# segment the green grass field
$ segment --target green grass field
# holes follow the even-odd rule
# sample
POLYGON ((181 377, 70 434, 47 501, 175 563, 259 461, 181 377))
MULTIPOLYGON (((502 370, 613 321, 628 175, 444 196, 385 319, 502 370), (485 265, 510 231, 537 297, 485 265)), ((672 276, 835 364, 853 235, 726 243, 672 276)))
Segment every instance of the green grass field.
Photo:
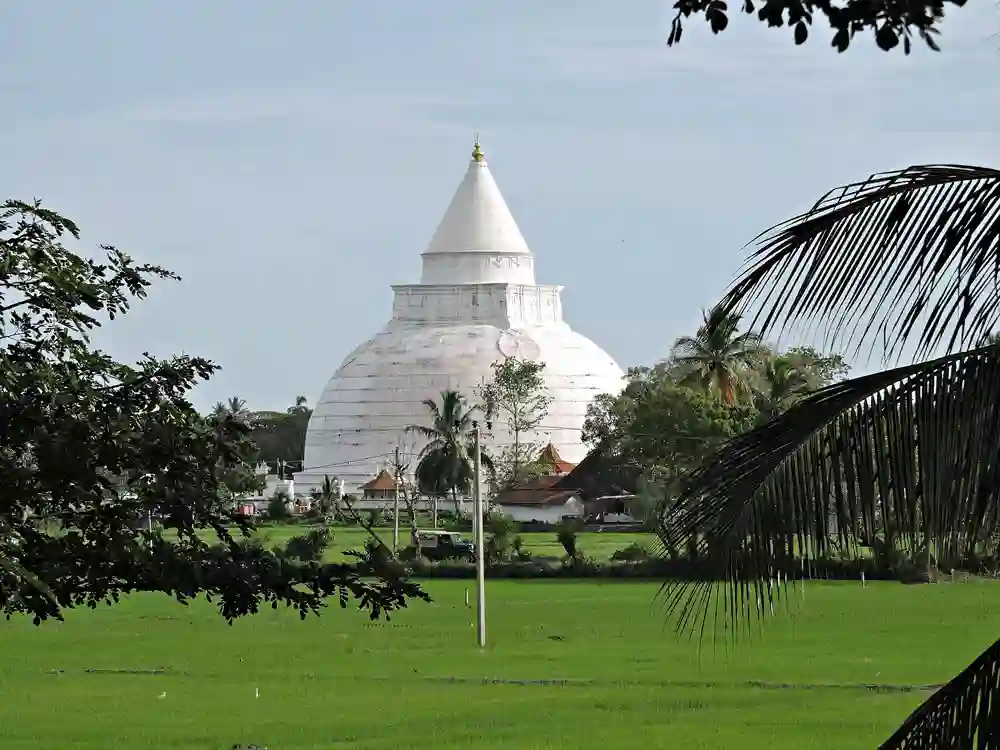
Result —
POLYGON ((302 623, 293 613, 269 610, 229 627, 204 602, 185 608, 161 597, 137 596, 114 608, 69 613, 68 621, 34 628, 26 620, 0 624, 0 748, 230 748, 235 742, 266 744, 271 750, 445 748, 630 750, 650 747, 773 750, 874 748, 928 693, 871 690, 863 685, 901 686, 943 682, 955 674, 1000 634, 1000 583, 942 583, 934 586, 811 584, 792 614, 770 621, 761 638, 730 653, 702 653, 666 631, 654 602, 655 585, 632 583, 498 581, 489 583, 490 646, 481 653, 474 644, 473 611, 464 607, 465 581, 435 581, 426 585, 436 603, 417 605, 386 623, 373 624, 357 612, 334 609, 302 623))
MULTIPOLYGON (((608 560, 614 552, 636 542, 654 545, 656 540, 653 534, 639 533, 601 532, 597 533, 581 533, 578 537, 579 547, 585 555, 604 561, 608 560)), ((361 550, 369 533, 359 527, 332 527, 334 537, 325 557, 330 561, 344 561, 343 552, 352 549, 361 550)), ((525 550, 536 556, 564 557, 565 553, 554 532, 525 532, 520 534, 523 540, 525 550)), ((256 533, 270 544, 284 544, 290 537, 307 533, 312 527, 305 525, 263 525, 256 533)), ((385 543, 391 546, 393 534, 392 528, 378 527, 375 531, 385 543)), ((400 528, 400 547, 410 545, 409 530, 406 526, 400 528)), ((460 532, 467 538, 471 539, 471 532, 460 532)))

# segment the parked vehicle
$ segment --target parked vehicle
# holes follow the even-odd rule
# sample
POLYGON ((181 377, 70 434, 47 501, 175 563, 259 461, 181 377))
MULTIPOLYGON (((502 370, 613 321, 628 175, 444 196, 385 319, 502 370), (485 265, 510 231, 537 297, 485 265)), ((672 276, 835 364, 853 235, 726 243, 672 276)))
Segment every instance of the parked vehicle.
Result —
POLYGON ((430 560, 443 560, 456 559, 474 562, 476 558, 474 545, 470 541, 463 539, 458 532, 442 530, 417 530, 416 535, 416 546, 420 555, 430 560))

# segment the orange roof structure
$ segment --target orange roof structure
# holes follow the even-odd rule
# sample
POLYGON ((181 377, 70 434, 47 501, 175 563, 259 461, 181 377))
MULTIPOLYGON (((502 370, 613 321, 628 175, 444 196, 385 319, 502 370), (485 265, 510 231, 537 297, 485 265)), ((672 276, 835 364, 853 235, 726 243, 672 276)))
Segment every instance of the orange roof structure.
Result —
POLYGON ((538 461, 552 466, 557 474, 569 474, 577 465, 563 460, 554 445, 550 441, 541 452, 538 461))
POLYGON ((374 479, 364 484, 359 488, 363 491, 396 490, 397 485, 396 481, 390 473, 383 468, 374 479))
POLYGON ((561 505, 574 495, 576 491, 556 490, 552 487, 561 477, 557 475, 548 475, 534 478, 525 482, 517 487, 498 493, 496 501, 499 505, 538 506, 561 505))

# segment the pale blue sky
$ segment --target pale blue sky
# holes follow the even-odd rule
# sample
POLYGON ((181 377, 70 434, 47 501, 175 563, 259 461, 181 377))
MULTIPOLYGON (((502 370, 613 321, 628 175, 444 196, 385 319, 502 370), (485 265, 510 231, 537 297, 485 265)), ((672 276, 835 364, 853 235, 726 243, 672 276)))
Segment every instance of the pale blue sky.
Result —
POLYGON ((787 30, 770 31, 742 16, 718 39, 691 22, 680 48, 665 48, 669 3, 634 0, 505 0, 501 3, 432 0, 416 3, 226 0, 174 2, 42 0, 4 4, 0 16, 6 39, 0 49, 4 197, 39 198, 79 222, 88 244, 109 243, 182 274, 184 283, 157 287, 149 300, 100 336, 100 343, 119 357, 184 352, 210 357, 225 369, 196 395, 201 406, 237 393, 257 408, 282 408, 300 393, 313 401, 344 355, 388 320, 392 283, 417 281, 421 254, 466 168, 473 132, 479 130, 494 174, 536 257, 539 282, 563 284, 567 320, 627 365, 652 362, 699 322, 700 310, 720 296, 743 257, 742 245, 759 231, 807 206, 826 189, 877 171, 926 161, 1000 165, 1000 13, 992 3, 973 3, 946 23, 941 54, 885 55, 865 47, 838 56, 823 38, 796 49, 787 30))

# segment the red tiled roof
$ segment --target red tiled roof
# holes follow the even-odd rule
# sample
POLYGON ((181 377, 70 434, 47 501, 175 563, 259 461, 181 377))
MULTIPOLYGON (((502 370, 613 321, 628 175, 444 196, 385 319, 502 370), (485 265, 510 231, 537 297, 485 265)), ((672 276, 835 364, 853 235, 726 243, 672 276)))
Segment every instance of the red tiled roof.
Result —
POLYGON ((540 476, 530 480, 515 488, 501 492, 497 495, 496 502, 501 505, 519 505, 534 506, 561 505, 577 492, 570 490, 553 490, 552 486, 562 477, 558 474, 540 476))
POLYGON ((557 506, 565 503, 577 493, 573 491, 556 491, 540 489, 533 490, 511 490, 498 494, 497 503, 503 506, 557 506))
POLYGON ((374 479, 361 486, 361 491, 395 490, 397 486, 395 479, 383 468, 374 479))
POLYGON ((554 445, 550 442, 541 452, 538 460, 554 467, 557 474, 567 474, 575 468, 576 464, 571 463, 563 460, 554 445))

